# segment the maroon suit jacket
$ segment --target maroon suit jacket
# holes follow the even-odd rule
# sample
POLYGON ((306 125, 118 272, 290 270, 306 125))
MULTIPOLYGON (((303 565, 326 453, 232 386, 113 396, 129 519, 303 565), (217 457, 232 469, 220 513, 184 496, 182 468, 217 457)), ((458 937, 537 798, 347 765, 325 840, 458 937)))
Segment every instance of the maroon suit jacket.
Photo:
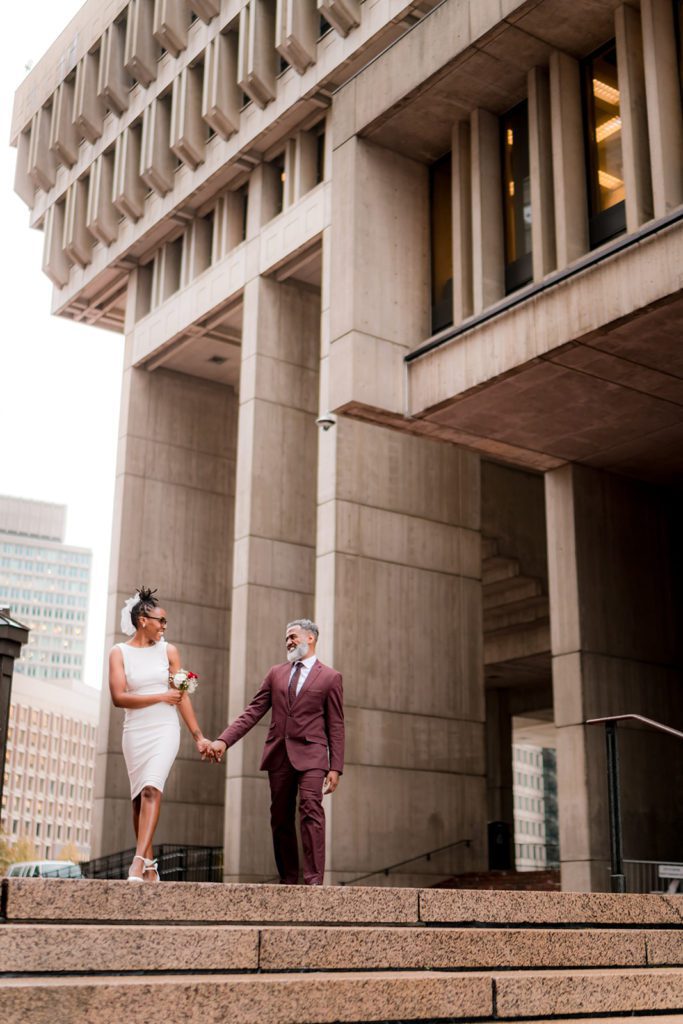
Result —
POLYGON ((260 765, 262 770, 279 767, 282 762, 284 749, 293 767, 298 771, 314 769, 332 770, 342 773, 344 760, 344 725, 342 676, 316 659, 290 709, 288 695, 288 686, 292 665, 288 663, 273 666, 267 674, 260 688, 244 711, 218 738, 229 747, 238 741, 272 708, 272 718, 260 765))

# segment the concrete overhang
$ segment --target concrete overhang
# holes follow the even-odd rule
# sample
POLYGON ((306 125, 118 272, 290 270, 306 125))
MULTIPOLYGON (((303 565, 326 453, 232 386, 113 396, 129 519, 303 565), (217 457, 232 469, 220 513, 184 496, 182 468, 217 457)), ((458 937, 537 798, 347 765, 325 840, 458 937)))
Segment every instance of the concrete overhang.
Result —
POLYGON ((624 239, 616 253, 593 253, 562 280, 524 296, 508 308, 490 310, 479 324, 463 324, 451 339, 407 356, 409 423, 422 429, 523 465, 546 469, 569 460, 662 483, 680 481, 683 468, 683 216, 680 211, 665 223, 624 239))
POLYGON ((382 146, 421 161, 430 162, 450 149, 452 125, 478 107, 500 114, 526 97, 526 73, 535 66, 547 64, 551 51, 560 50, 578 58, 590 52, 614 34, 614 12, 622 0, 528 0, 524 4, 510 0, 450 0, 435 9, 355 77, 335 95, 335 148, 357 134, 382 146))

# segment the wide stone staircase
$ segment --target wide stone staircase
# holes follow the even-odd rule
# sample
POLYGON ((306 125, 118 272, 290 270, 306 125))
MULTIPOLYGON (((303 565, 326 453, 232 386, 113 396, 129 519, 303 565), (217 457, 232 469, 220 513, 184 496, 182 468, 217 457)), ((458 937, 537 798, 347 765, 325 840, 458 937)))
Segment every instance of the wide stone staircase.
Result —
POLYGON ((635 1014, 644 1022, 683 1021, 683 895, 624 895, 353 887, 317 888, 197 883, 129 884, 125 881, 3 880, 0 933, 0 1021, 10 1024, 118 1022, 151 1024, 220 1021, 248 1024, 324 1024, 336 1022, 607 1020, 614 1024, 635 1014))

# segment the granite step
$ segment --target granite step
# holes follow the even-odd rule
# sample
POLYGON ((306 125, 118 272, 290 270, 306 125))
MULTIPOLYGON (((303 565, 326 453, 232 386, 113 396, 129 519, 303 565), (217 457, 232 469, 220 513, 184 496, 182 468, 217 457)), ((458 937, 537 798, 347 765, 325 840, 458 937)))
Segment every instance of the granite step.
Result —
POLYGON ((354 924, 400 926, 428 923, 492 927, 529 926, 645 927, 654 926, 683 927, 683 894, 593 894, 562 892, 531 892, 464 889, 418 889, 379 887, 311 887, 250 884, 174 883, 135 885, 119 880, 4 879, 0 917, 8 922, 129 923, 149 922, 239 924, 354 924))
POLYGON ((262 975, 201 974, 148 977, 105 977, 5 978, 0 983, 0 1019, 35 1024, 53 1024, 57 1020, 98 1022, 145 1020, 146 1024, 167 1024, 171 1021, 196 1022, 218 1019, 250 1024, 331 1024, 335 1022, 474 1020, 482 1022, 530 1018, 548 1020, 565 1017, 584 1018, 610 1014, 656 1013, 660 1022, 668 1014, 679 1014, 683 1005, 683 968, 636 968, 606 971, 553 971, 452 973, 438 971, 333 973, 262 975))
POLYGON ((103 1024, 124 1021, 149 1024, 204 1024, 208 1021, 221 1020, 243 1024, 330 1024, 337 1021, 444 1020, 456 1015, 473 1019, 490 1017, 492 1010, 492 986, 490 978, 435 972, 413 973, 377 973, 346 976, 335 974, 255 976, 196 974, 191 976, 58 978, 50 979, 10 979, 0 982, 0 1019, 31 1024, 54 1024, 57 1020, 103 1024))
POLYGON ((370 927, 170 925, 11 925, 0 929, 0 974, 33 974, 100 972, 168 972, 180 969, 198 971, 288 971, 449 970, 634 967, 683 966, 683 930, 601 929, 512 929, 427 927, 370 927))

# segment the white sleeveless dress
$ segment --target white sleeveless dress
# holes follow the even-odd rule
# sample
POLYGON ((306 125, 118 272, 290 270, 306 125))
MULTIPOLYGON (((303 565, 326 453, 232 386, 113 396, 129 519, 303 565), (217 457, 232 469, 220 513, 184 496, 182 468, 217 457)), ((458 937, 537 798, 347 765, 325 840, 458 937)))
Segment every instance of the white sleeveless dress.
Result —
MULTIPOLYGON (((152 786, 161 792, 178 752, 180 740, 179 716, 175 707, 164 702, 159 702, 143 708, 126 708, 125 713, 122 747, 131 787, 131 800, 135 799, 145 786, 152 786)), ((138 695, 148 695, 166 692, 169 687, 169 665, 166 641, 162 640, 152 646, 141 648, 125 643, 117 644, 122 653, 128 692, 138 695)))

